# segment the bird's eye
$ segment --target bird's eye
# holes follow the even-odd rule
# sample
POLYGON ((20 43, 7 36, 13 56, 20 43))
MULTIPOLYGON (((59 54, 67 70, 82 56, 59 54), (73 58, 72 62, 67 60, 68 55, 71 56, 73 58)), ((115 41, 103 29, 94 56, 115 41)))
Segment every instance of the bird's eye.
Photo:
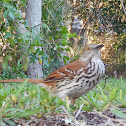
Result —
POLYGON ((90 49, 90 47, 87 47, 88 52, 90 49))

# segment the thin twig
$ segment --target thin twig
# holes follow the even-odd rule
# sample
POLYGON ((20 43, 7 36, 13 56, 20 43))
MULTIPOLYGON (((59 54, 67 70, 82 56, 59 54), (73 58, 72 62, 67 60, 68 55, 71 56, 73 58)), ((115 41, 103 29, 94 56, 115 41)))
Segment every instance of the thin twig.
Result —
POLYGON ((66 114, 70 117, 69 113, 66 108, 62 105, 59 107, 62 108, 66 114))
POLYGON ((121 0, 122 6, 125 16, 126 18, 126 13, 124 3, 123 5, 123 0, 121 0))
MULTIPOLYGON (((90 17, 91 17, 92 13, 91 13, 86 20, 86 21, 81 28, 80 32, 79 33, 80 37, 81 35, 81 33, 83 29, 85 30, 90 17)), ((101 7, 96 10, 97 13, 104 5, 105 4, 103 4, 102 3, 101 7)), ((95 14, 93 17, 94 19, 95 14)))
POLYGON ((105 83, 105 84, 103 88, 103 90, 106 86, 107 81, 108 77, 106 76, 104 77, 105 83))
MULTIPOLYGON (((10 20, 15 24, 21 29, 25 32, 26 32, 26 29, 22 28, 19 24, 21 22, 17 22, 10 20)), ((29 29, 37 27, 42 25, 42 23, 39 24, 34 26, 29 29)))
POLYGON ((4 43, 7 47, 15 52, 15 50, 8 45, 5 41, 3 36, 1 32, 0 33, 1 37, 4 43))
POLYGON ((52 11, 54 11, 60 7, 60 6, 63 2, 62 1, 56 6, 58 7, 54 8, 54 10, 52 11))
POLYGON ((84 106, 84 101, 83 103, 80 107, 78 111, 75 116, 76 119, 80 113, 83 106, 84 106))
POLYGON ((109 64, 105 64, 105 66, 114 65, 119 65, 124 66, 122 64, 116 63, 113 63, 109 64))

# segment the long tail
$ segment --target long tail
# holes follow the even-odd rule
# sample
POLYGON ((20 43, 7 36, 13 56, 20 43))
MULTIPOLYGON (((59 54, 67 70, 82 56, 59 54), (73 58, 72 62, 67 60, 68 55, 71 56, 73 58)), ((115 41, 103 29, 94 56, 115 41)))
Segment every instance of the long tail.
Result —
MULTIPOLYGON (((14 83, 23 82, 27 79, 9 79, 5 80, 0 80, 0 83, 12 83, 13 82, 14 83)), ((43 79, 29 79, 28 82, 39 84, 37 83, 43 83, 43 79)))

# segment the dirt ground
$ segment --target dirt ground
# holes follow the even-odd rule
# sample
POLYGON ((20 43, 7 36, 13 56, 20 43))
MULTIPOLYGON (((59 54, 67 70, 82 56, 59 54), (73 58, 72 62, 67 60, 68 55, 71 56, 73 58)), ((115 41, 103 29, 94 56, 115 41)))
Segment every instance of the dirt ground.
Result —
MULTIPOLYGON (((20 119, 22 120, 15 120, 16 123, 17 121, 17 126, 126 126, 126 119, 117 117, 117 116, 112 113, 111 112, 108 108, 107 110, 105 110, 101 112, 96 111, 90 112, 85 112, 83 111, 79 112, 78 116, 76 117, 75 115, 78 113, 74 113, 76 114, 70 117, 67 116, 69 115, 62 113, 58 115, 55 115, 47 117, 43 117, 37 118, 34 116, 32 116, 30 120, 20 119)), ((123 112, 126 113, 126 108, 124 108, 120 110, 123 112)))

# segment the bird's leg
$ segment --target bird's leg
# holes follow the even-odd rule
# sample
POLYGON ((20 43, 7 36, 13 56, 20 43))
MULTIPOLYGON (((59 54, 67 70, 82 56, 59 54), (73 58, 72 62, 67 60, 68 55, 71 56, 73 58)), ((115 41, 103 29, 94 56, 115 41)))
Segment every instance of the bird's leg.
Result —
POLYGON ((63 96, 65 97, 60 97, 60 99, 64 102, 68 102, 66 103, 70 104, 74 106, 74 104, 76 100, 76 98, 74 97, 70 99, 72 100, 69 100, 68 96, 63 96))
POLYGON ((76 98, 74 96, 71 100, 71 105, 73 105, 73 107, 76 100, 76 98))

